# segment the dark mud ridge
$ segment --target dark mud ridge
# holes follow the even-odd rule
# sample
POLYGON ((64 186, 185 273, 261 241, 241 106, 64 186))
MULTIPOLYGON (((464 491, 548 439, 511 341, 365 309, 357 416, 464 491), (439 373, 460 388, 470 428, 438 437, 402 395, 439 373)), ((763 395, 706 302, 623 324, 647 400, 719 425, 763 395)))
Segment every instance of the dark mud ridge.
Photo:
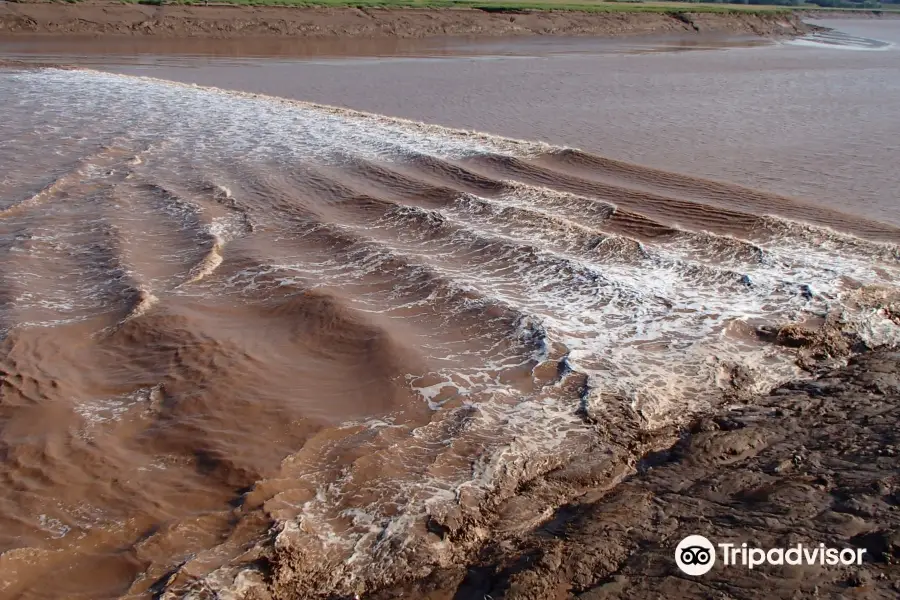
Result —
POLYGON ((611 489, 586 487, 580 499, 564 506, 538 527, 513 539, 500 538, 483 548, 478 559, 465 567, 439 571, 423 580, 376 594, 371 598, 491 599, 734 598, 900 598, 900 359, 900 352, 880 351, 852 358, 848 366, 822 374, 817 380, 789 383, 748 404, 735 406, 700 420, 672 448, 646 456, 636 474, 611 489), (677 543, 689 534, 765 548, 803 545, 867 549, 862 567, 798 566, 740 568, 717 565, 705 576, 693 578, 681 573, 672 560, 677 543))
POLYGON ((0 3, 0 34, 54 34, 232 38, 245 37, 298 36, 316 38, 339 37, 374 37, 419 38, 437 36, 592 35, 618 35, 689 32, 727 32, 765 36, 792 36, 804 34, 808 29, 797 16, 783 13, 722 14, 714 13, 589 13, 573 11, 519 11, 514 14, 473 9, 306 8, 234 6, 147 6, 87 1, 74 4, 48 3, 0 3))

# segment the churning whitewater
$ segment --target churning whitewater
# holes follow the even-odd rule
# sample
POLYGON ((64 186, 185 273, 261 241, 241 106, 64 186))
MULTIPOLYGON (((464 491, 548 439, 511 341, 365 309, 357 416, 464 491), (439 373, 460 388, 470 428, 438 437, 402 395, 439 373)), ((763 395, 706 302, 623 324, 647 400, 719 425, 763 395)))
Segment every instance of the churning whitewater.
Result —
POLYGON ((0 71, 0 99, 9 114, 0 127, 0 261, 0 376, 0 597, 92 598, 152 597, 304 598, 357 593, 457 561, 512 517, 495 511, 523 485, 589 452, 624 453, 644 432, 677 424, 714 405, 736 402, 803 374, 805 352, 841 359, 856 347, 874 347, 900 340, 896 282, 900 280, 900 230, 765 192, 631 165, 586 153, 299 102, 89 71, 0 71), (798 325, 813 333, 809 344, 789 333, 798 325), (47 577, 65 567, 73 577, 47 577))

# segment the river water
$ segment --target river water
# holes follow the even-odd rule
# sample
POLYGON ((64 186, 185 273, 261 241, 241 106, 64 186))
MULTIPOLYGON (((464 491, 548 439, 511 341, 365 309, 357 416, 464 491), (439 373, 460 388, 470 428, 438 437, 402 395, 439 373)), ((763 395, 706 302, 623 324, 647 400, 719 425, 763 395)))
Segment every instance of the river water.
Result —
POLYGON ((900 276, 900 205, 894 165, 900 138, 900 20, 828 22, 843 32, 778 43, 718 38, 631 40, 541 39, 318 47, 190 45, 162 55, 135 42, 2 42, 3 56, 82 65, 82 69, 0 69, 0 384, 0 598, 133 598, 252 587, 268 566, 290 564, 291 588, 315 595, 347 594, 464 556, 465 548, 435 533, 462 522, 484 523, 524 483, 599 447, 623 447, 636 432, 676 423, 723 401, 735 402, 801 374, 794 351, 757 336, 757 326, 798 322, 839 324, 871 346, 898 340, 896 314, 883 309, 900 276))

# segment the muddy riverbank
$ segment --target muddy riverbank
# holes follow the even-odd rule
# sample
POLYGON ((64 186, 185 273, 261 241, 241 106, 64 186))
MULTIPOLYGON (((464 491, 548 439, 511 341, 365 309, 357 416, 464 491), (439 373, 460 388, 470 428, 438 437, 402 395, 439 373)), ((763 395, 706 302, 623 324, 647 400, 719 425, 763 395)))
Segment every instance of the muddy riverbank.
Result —
POLYGON ((294 36, 321 38, 336 37, 377 37, 418 38, 444 36, 591 35, 606 36, 690 32, 724 32, 765 36, 792 36, 804 33, 809 29, 797 16, 783 13, 647 13, 627 12, 593 13, 570 11, 532 11, 512 13, 489 12, 475 9, 425 9, 242 7, 226 6, 148 6, 83 2, 76 4, 39 3, 0 3, 0 35, 21 34, 42 34, 189 37, 203 36, 216 38, 294 36))
MULTIPOLYGON (((604 450, 593 453, 524 486, 516 496, 496 507, 497 535, 484 543, 469 563, 437 569, 425 577, 363 597, 375 599, 418 598, 425 600, 536 600, 574 598, 589 600, 639 598, 889 598, 900 592, 900 514, 900 435, 896 426, 900 411, 900 353, 883 351, 855 357, 847 367, 824 372, 818 380, 789 383, 745 404, 735 405, 700 419, 670 448, 651 453, 635 466, 604 450), (765 548, 814 547, 865 550, 861 566, 788 565, 755 567, 717 565, 703 577, 686 577, 676 566, 673 553, 679 540, 695 533, 717 542, 765 548), (544 515, 539 507, 552 506, 560 494, 581 486, 573 500, 544 515)), ((295 583, 288 544, 261 563, 274 576, 265 584, 249 584, 242 599, 302 598, 305 591, 294 592, 280 581, 295 583)), ((439 527, 435 533, 457 542, 468 534, 466 528, 439 527)))

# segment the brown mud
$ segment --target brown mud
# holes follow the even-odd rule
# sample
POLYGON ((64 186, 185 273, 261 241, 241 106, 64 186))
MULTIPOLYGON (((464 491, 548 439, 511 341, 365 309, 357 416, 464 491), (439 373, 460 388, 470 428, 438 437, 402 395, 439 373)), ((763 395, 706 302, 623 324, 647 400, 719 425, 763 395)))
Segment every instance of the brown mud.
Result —
MULTIPOLYGON (((578 496, 527 530, 494 539, 481 548, 477 559, 466 565, 441 570, 416 582, 374 594, 371 598, 474 599, 525 599, 577 598, 585 600, 644 598, 896 598, 900 592, 900 476, 900 435, 896 426, 900 415, 900 353, 876 352, 852 358, 848 366, 823 373, 817 380, 786 384, 748 404, 730 408, 697 420, 678 442, 664 450, 647 455, 632 468, 637 473, 620 482, 610 475, 608 457, 588 456, 576 466, 585 483, 578 496), (691 578, 678 571, 672 556, 679 539, 697 533, 714 541, 747 542, 760 548, 789 547, 798 543, 867 550, 860 567, 763 566, 755 571, 718 565, 704 577, 691 578)), ((515 502, 537 504, 564 480, 575 481, 576 469, 572 466, 529 486, 515 502)), ((302 597, 279 593, 278 598, 302 597)))
POLYGON ((780 37, 801 35, 810 29, 797 16, 788 14, 638 13, 593 13, 570 11, 526 11, 513 14, 469 9, 300 8, 276 7, 192 6, 147 6, 94 2, 81 2, 77 4, 40 3, 0 3, 0 34, 55 34, 184 37, 204 36, 217 38, 290 36, 311 38, 348 37, 418 38, 444 36, 598 35, 603 36, 669 33, 720 32, 780 37))

